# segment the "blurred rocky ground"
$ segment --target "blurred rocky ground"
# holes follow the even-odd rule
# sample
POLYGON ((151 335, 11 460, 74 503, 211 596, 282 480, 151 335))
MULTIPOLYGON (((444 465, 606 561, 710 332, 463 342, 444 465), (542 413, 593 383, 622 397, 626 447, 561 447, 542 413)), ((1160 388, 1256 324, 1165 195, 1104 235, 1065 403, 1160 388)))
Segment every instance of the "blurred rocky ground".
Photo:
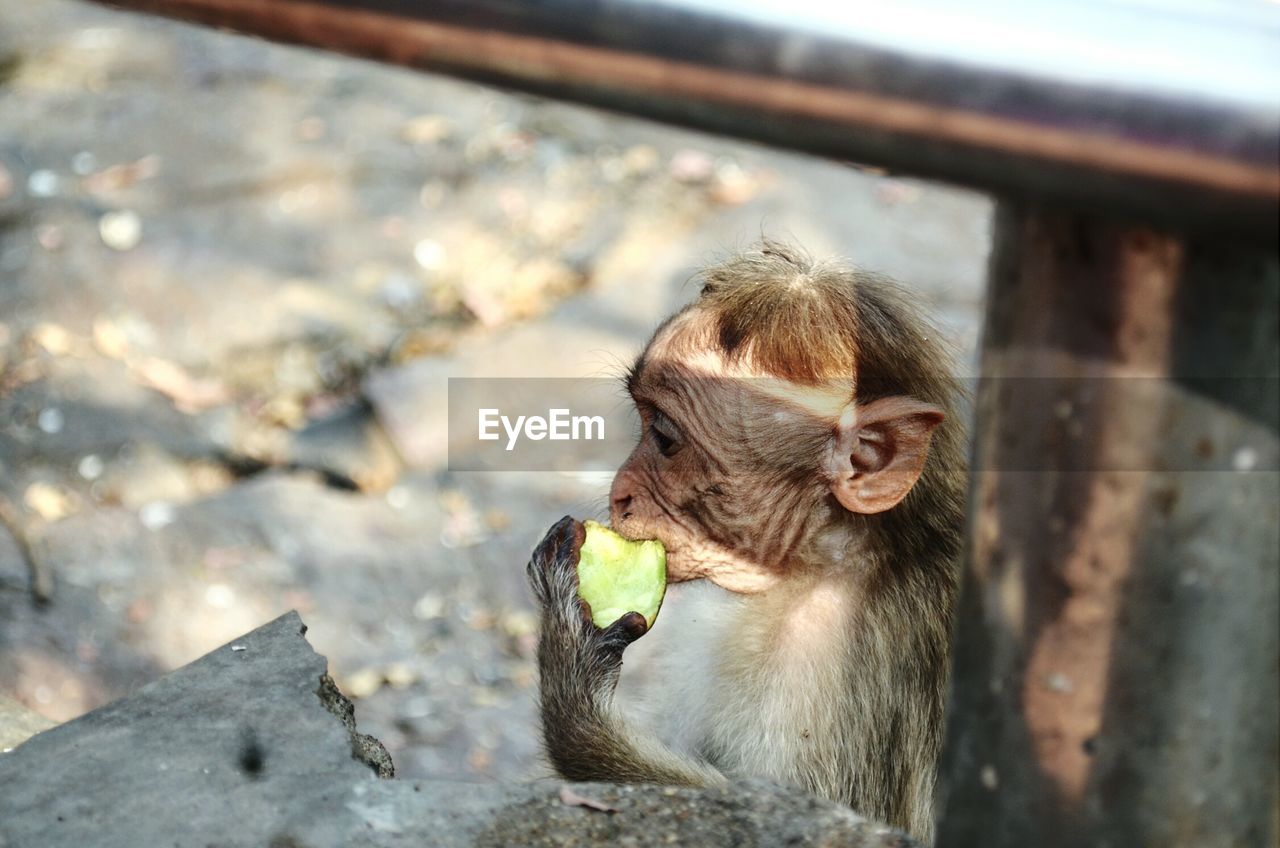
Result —
POLYGON ((0 0, 0 695, 58 722, 116 698, 293 607, 302 611, 341 688, 356 700, 361 729, 386 743, 403 777, 525 778, 538 770, 533 700, 533 623, 522 571, 530 547, 559 515, 602 516, 608 475, 449 473, 439 430, 448 376, 578 376, 616 373, 662 316, 693 295, 696 268, 767 233, 893 276, 919 291, 968 356, 974 347, 991 206, 976 194, 423 75, 58 0, 0 0))

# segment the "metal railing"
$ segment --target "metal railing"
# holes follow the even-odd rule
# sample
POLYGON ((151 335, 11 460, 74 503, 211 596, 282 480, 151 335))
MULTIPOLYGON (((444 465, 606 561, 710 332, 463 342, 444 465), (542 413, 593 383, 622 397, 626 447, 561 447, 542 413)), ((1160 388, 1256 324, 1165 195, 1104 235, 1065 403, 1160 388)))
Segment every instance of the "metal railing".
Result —
POLYGON ((835 157, 868 162, 987 188, 1184 223, 1262 231, 1274 224, 1280 199, 1280 7, 1270 3, 1067 3, 998 1, 958 4, 935 0, 864 4, 766 0, 559 0, 535 2, 508 0, 117 0, 117 5, 514 87, 835 157))

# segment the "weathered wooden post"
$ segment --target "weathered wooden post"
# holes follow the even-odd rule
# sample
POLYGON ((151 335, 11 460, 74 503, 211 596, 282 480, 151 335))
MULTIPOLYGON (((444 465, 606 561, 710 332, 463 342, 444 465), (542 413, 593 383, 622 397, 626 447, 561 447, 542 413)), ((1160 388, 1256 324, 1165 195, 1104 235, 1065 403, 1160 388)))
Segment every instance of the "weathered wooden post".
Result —
POLYGON ((944 777, 940 846, 1259 846, 1275 844, 1280 678, 1280 271, 1274 247, 1172 235, 1144 226, 1008 203, 999 214, 980 380, 968 564, 958 626, 954 687, 944 777))

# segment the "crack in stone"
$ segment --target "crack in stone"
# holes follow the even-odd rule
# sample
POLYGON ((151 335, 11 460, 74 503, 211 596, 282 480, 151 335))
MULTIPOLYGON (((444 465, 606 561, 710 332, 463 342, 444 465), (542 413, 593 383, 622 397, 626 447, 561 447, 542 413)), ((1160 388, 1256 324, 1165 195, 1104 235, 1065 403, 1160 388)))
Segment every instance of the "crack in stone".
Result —
POLYGON ((357 729, 352 702, 342 694, 329 674, 325 673, 320 678, 316 694, 326 709, 338 718, 346 728, 350 737, 352 757, 370 768, 379 778, 388 779, 393 778, 395 773, 394 763, 382 743, 373 736, 362 733, 357 729))

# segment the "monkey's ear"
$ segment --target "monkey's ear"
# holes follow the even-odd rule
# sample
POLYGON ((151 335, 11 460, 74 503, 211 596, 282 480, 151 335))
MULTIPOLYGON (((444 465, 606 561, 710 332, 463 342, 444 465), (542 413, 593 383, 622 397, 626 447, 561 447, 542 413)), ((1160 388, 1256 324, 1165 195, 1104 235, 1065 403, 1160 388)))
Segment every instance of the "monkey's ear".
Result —
POLYGON ((932 433, 944 418, 942 409, 907 397, 886 397, 861 406, 849 405, 841 416, 829 461, 831 489, 838 501, 852 513, 871 514, 886 511, 899 503, 916 483, 923 470, 932 433))

